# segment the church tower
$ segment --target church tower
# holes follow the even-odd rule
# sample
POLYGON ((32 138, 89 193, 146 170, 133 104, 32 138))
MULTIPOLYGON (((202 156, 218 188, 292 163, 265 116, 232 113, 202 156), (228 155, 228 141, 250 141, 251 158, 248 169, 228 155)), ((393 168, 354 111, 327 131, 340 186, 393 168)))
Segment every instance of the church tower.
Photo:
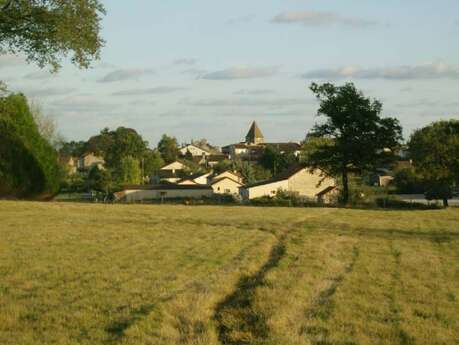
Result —
POLYGON ((246 143, 252 145, 256 145, 264 143, 264 137, 261 131, 255 121, 254 121, 251 126, 246 136, 246 143))

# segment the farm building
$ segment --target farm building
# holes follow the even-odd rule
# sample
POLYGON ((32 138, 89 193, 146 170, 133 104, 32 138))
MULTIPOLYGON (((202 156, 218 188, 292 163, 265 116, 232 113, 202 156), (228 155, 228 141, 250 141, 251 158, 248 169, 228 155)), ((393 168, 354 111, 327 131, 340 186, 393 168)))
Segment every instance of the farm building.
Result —
POLYGON ((203 185, 181 185, 171 184, 169 185, 142 185, 126 186, 122 192, 117 193, 117 198, 121 201, 132 202, 148 200, 177 199, 199 199, 209 197, 211 197, 213 193, 212 187, 203 185))
POLYGON ((279 190, 295 193, 301 196, 322 201, 327 201, 330 195, 335 189, 335 181, 330 178, 324 178, 319 171, 311 172, 307 169, 303 167, 296 167, 289 170, 283 174, 277 177, 245 186, 240 189, 240 193, 242 198, 247 200, 266 196, 270 197, 274 197, 279 190))

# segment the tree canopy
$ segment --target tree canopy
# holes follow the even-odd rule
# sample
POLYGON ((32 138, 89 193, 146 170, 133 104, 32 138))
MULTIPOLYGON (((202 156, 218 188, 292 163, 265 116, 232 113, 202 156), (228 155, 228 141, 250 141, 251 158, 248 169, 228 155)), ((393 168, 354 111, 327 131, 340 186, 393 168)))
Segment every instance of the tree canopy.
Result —
POLYGON ((13 94, 0 99, 0 196, 24 197, 47 196, 54 194, 58 190, 60 179, 60 172, 56 152, 46 139, 41 136, 26 99, 22 94, 13 94))
POLYGON ((169 163, 174 161, 178 158, 179 152, 177 140, 175 137, 172 137, 165 134, 164 133, 161 139, 158 144, 158 149, 163 159, 166 163, 169 163))
POLYGON ((62 58, 70 56, 72 63, 82 68, 87 68, 93 59, 98 59, 104 42, 100 36, 101 24, 101 18, 106 12, 99 0, 0 0, 0 53, 23 53, 28 61, 37 63, 41 67, 48 65, 55 71, 60 67, 62 58))
POLYGON ((322 144, 316 145, 315 151, 308 154, 307 163, 312 169, 319 168, 326 174, 330 176, 340 176, 342 184, 342 201, 346 204, 349 199, 349 173, 355 173, 359 174, 367 170, 372 169, 390 157, 402 138, 402 131, 397 118, 381 118, 382 103, 364 96, 362 92, 356 89, 354 83, 347 83, 342 86, 336 86, 330 83, 319 85, 313 82, 310 88, 320 102, 318 115, 326 118, 325 122, 316 124, 308 136, 328 139, 322 144))
POLYGON ((133 129, 124 127, 119 127, 115 130, 109 130, 108 128, 104 128, 99 135, 94 136, 89 139, 86 148, 86 152, 94 152, 95 154, 103 156, 106 162, 108 167, 112 168, 117 166, 121 160, 121 159, 129 156, 140 161, 147 150, 148 142, 143 140, 142 136, 133 129))
POLYGON ((409 143, 409 149, 411 157, 416 170, 422 177, 427 187, 426 196, 430 199, 442 199, 446 207, 448 204, 448 199, 452 197, 452 191, 453 187, 459 185, 459 120, 451 120, 449 121, 440 121, 415 131, 411 137, 409 143))

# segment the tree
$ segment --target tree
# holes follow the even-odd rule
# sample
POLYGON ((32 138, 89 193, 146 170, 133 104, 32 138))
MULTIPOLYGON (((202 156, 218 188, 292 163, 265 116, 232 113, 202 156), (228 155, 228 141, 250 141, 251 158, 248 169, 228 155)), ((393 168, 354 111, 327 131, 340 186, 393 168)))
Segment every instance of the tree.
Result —
POLYGON ((88 68, 91 60, 99 58, 100 51, 104 43, 100 36, 101 24, 101 18, 105 13, 103 5, 97 0, 0 0, 0 53, 23 53, 29 62, 34 61, 41 67, 49 65, 56 71, 60 66, 61 59, 71 54, 71 62, 82 68, 88 68))
POLYGON ((158 144, 158 149, 163 159, 166 163, 170 163, 174 161, 178 158, 179 154, 177 139, 174 137, 167 136, 165 133, 162 137, 158 144))
POLYGON ((271 146, 267 146, 264 151, 262 156, 260 160, 260 164, 261 164, 263 168, 268 169, 272 175, 276 175, 291 167, 292 165, 297 164, 297 159, 293 153, 282 153, 275 147, 271 146))
POLYGON ((430 199, 442 199, 445 207, 448 206, 448 199, 452 197, 452 189, 459 184, 459 121, 456 120, 434 122, 430 125, 415 131, 410 139, 409 145, 409 149, 414 166, 417 172, 422 176, 426 189, 426 196, 430 199))
POLYGON ((50 144, 40 134, 31 112, 26 97, 20 94, 12 94, 6 97, 0 97, 0 196, 27 197, 47 197, 57 192, 60 184, 61 175, 56 152, 50 144))
POLYGON ((41 105, 35 102, 31 102, 29 106, 33 117, 35 122, 42 137, 50 143, 55 149, 59 149, 64 143, 63 137, 59 133, 57 129, 57 124, 55 120, 52 116, 45 114, 41 105))
POLYGON ((84 141, 72 141, 68 142, 64 142, 60 148, 59 151, 59 155, 62 157, 78 157, 82 156, 85 152, 86 151, 87 143, 84 141))
POLYGON ((317 150, 309 155, 308 162, 311 169, 319 168, 326 174, 330 176, 340 176, 342 185, 342 203, 347 204, 349 200, 349 173, 360 174, 365 171, 373 169, 390 157, 402 138, 402 131, 397 118, 381 118, 382 102, 365 97, 362 92, 357 90, 353 83, 347 83, 343 86, 338 86, 328 83, 320 85, 312 83, 310 88, 320 102, 318 116, 326 116, 325 123, 315 125, 309 135, 313 137, 326 138, 329 142, 322 145, 318 145, 317 150))
POLYGON ((117 177, 117 182, 120 184, 140 184, 142 179, 141 175, 141 171, 139 161, 133 157, 127 156, 128 157, 123 157, 120 161, 118 168, 116 171, 117 177))
POLYGON ((86 148, 86 152, 94 152, 95 154, 103 156, 108 167, 116 169, 117 166, 122 159, 129 156, 140 161, 145 153, 148 144, 133 128, 118 127, 116 130, 112 131, 107 128, 104 128, 99 135, 94 136, 89 139, 86 148))
POLYGON ((94 190, 102 192, 108 194, 112 186, 112 178, 109 170, 104 169, 100 169, 96 166, 89 171, 87 180, 87 184, 88 188, 94 190))
POLYGON ((410 167, 409 168, 405 168, 397 170, 394 175, 394 184, 396 188, 398 193, 407 194, 413 194, 424 193, 424 188, 421 175, 417 174, 414 168, 410 167))
POLYGON ((155 175, 160 168, 164 165, 164 162, 160 154, 157 150, 151 150, 149 149, 145 151, 143 158, 143 172, 144 176, 150 176, 155 175))

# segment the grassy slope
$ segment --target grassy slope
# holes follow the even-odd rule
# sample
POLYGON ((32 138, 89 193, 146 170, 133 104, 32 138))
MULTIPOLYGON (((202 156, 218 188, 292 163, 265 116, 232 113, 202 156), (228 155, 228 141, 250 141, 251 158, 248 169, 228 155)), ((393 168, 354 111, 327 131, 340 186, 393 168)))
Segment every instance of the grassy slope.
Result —
POLYGON ((305 344, 327 345, 362 344, 454 344, 459 338, 459 210, 393 212, 328 209, 304 209, 160 206, 118 206, 13 202, 0 202, 0 344, 305 344))

